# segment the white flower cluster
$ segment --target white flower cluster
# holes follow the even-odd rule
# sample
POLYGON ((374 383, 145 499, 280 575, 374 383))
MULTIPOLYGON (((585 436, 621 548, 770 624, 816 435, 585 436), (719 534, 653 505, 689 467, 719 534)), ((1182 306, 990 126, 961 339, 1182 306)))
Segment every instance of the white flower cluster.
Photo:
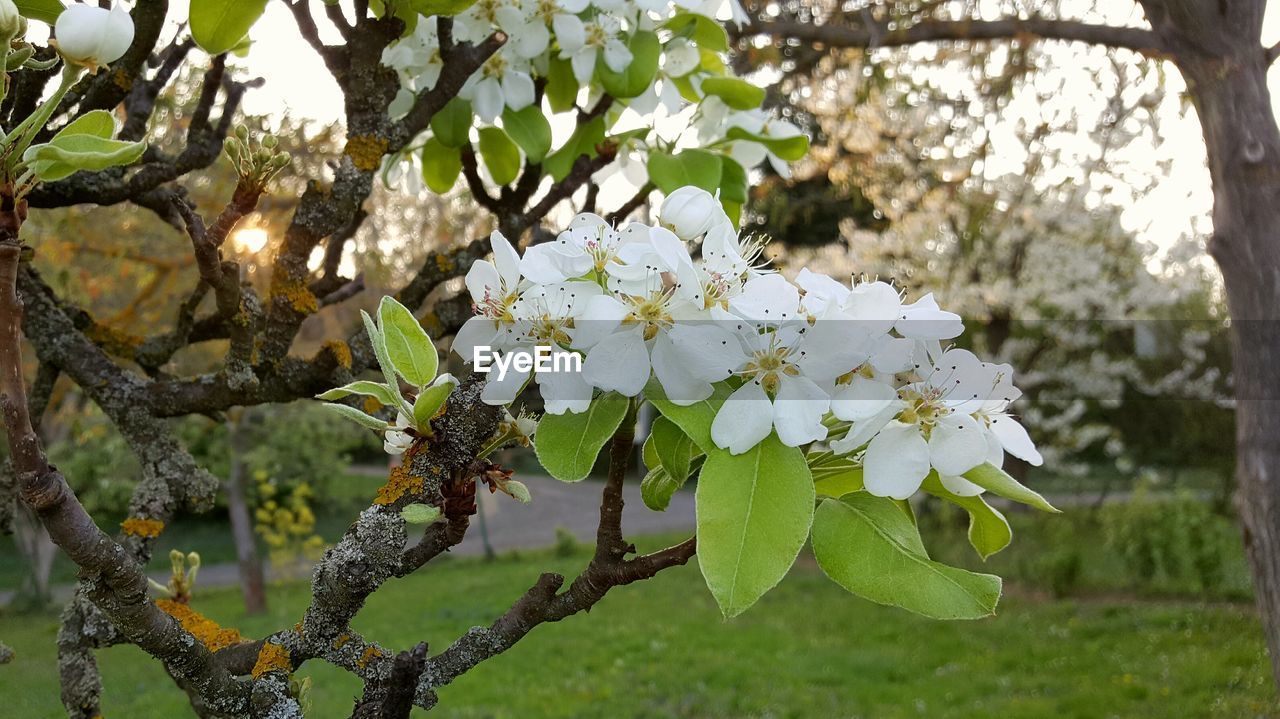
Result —
POLYGON ((685 187, 667 196, 658 227, 636 222, 616 229, 594 214, 577 215, 555 241, 531 247, 521 256, 499 232, 492 235, 494 262, 478 261, 465 278, 477 311, 456 336, 453 348, 467 362, 479 346, 506 354, 532 354, 539 345, 584 354, 580 372, 509 371, 499 380, 491 375, 482 397, 491 404, 512 403, 531 379, 539 385, 548 413, 585 412, 596 389, 634 397, 650 388, 677 405, 690 405, 729 392, 710 428, 714 443, 734 454, 744 453, 774 432, 789 447, 825 442, 838 454, 862 454, 865 486, 872 494, 901 498, 912 495, 934 469, 951 492, 970 496, 982 490, 959 476, 985 462, 1001 465, 1005 451, 1037 465, 1041 459, 1025 430, 1006 410, 1021 393, 1012 384, 1012 367, 984 363, 966 350, 942 347, 964 331, 960 316, 941 310, 930 294, 906 305, 896 289, 881 281, 859 282, 850 287, 805 268, 793 283, 760 265, 760 244, 742 241, 715 198, 701 189, 685 187))
MULTIPOLYGON (((479 43, 498 30, 509 40, 469 78, 459 92, 481 125, 495 126, 505 111, 515 112, 538 104, 538 83, 542 81, 549 96, 556 86, 569 86, 571 98, 587 87, 590 104, 613 88, 602 81, 604 74, 627 77, 643 73, 645 85, 620 94, 615 90, 607 124, 612 126, 627 109, 637 114, 648 127, 660 107, 671 117, 697 105, 691 117, 680 124, 680 137, 649 138, 647 133, 627 132, 620 135, 619 164, 643 168, 644 153, 696 147, 722 152, 747 170, 768 159, 779 174, 790 175, 788 164, 804 154, 808 141, 797 126, 758 108, 763 91, 735 77, 723 56, 729 49, 724 22, 742 24, 748 19, 737 0, 480 0, 454 19, 452 34, 458 42, 479 43), (648 62, 656 55, 656 68, 650 74, 648 62)), ((408 111, 417 95, 435 87, 443 67, 436 17, 419 18, 412 32, 383 51, 382 63, 398 71, 403 85, 389 111, 395 117, 408 111)), ((390 158, 385 175, 389 183, 417 186, 416 174, 404 166, 417 160, 409 153, 390 158)), ((649 178, 635 179, 640 186, 649 178)))

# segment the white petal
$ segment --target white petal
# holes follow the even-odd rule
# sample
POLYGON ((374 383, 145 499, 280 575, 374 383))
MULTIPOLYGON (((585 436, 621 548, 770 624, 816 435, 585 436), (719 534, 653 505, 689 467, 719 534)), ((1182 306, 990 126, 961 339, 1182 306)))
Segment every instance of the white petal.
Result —
POLYGON ((735 454, 741 454, 751 449, 768 436, 772 429, 772 410, 770 401, 760 385, 754 382, 748 382, 730 395, 721 407, 712 423, 711 436, 716 445, 735 454))
POLYGON ((908 339, 885 335, 875 341, 869 361, 874 369, 882 373, 894 374, 905 371, 911 367, 916 347, 916 341, 908 339))
POLYGON ((588 271, 591 266, 591 259, 582 253, 568 254, 557 244, 547 243, 533 246, 527 249, 521 261, 520 270, 524 277, 535 283, 550 284, 562 282, 578 277, 588 271))
POLYGON ((505 104, 502 86, 496 78, 486 77, 479 81, 474 88, 473 99, 473 106, 478 117, 485 123, 491 123, 500 115, 505 104))
POLYGON ((999 415, 991 418, 991 431, 997 438, 1005 451, 1035 466, 1039 466, 1043 463, 1043 459, 1023 426, 1015 419, 1008 415, 999 415))
MULTIPOLYGON (((484 403, 491 405, 504 405, 509 404, 521 393, 530 377, 530 372, 517 371, 513 363, 502 378, 499 378, 499 372, 495 366, 486 376, 486 383, 482 391, 481 398, 484 403)), ((529 349, 523 348, 511 352, 529 354, 529 349)))
POLYGON ((538 20, 527 23, 512 33, 512 40, 516 54, 521 58, 530 59, 542 54, 548 47, 550 43, 550 32, 542 21, 538 20))
POLYGON ((508 70, 503 76, 502 85, 506 106, 513 110, 519 110, 531 105, 535 99, 535 85, 530 75, 523 72, 508 70))
POLYGON ((606 65, 615 72, 623 72, 632 61, 633 55, 629 49, 624 43, 614 37, 605 42, 604 57, 606 65))
POLYGON ((575 77, 581 85, 590 82, 595 67, 597 54, 596 48, 589 46, 584 46, 571 54, 571 63, 575 77))
POLYGON ((713 389, 709 382, 693 375, 688 365, 672 346, 672 342, 666 333, 659 333, 654 341, 651 359, 654 374, 661 385, 666 398, 675 404, 685 406, 704 400, 712 395, 713 389))
POLYGON ((867 491, 873 495, 898 499, 907 499, 917 491, 930 470, 930 458, 929 447, 916 425, 893 422, 882 429, 870 442, 864 460, 864 484, 867 491))
POLYGON ((859 366, 867 359, 865 331, 858 323, 843 320, 819 319, 806 329, 800 348, 800 353, 795 362, 807 377, 822 383, 829 383, 859 366))
POLYGON ((985 439, 978 423, 970 415, 954 414, 938 420, 932 430, 929 442, 929 454, 931 463, 941 474, 960 475, 979 465, 985 460, 987 448, 985 439))
POLYGON ((688 369, 691 375, 709 382, 717 382, 728 378, 746 362, 747 358, 736 336, 721 326, 707 323, 695 324, 680 323, 674 326, 666 334, 672 343, 674 351, 688 369))
POLYGON ((465 284, 474 302, 483 303, 498 295, 501 279, 498 271, 493 264, 485 260, 477 260, 472 265, 465 278, 465 284))
POLYGON ((831 410, 838 419, 849 421, 858 421, 867 419, 877 414, 894 402, 897 396, 894 388, 882 382, 856 375, 848 385, 840 388, 832 398, 831 410))
POLYGON ((825 439, 827 435, 827 429, 822 423, 823 416, 827 413, 830 402, 828 395, 811 380, 805 377, 794 377, 784 376, 774 403, 773 421, 778 435, 783 444, 794 447, 825 439))
POLYGON ((564 52, 573 53, 580 49, 585 44, 585 30, 581 19, 573 15, 562 13, 553 16, 552 23, 558 43, 564 52))
POLYGON ((650 371, 649 353, 644 340, 642 330, 638 328, 609 335, 591 348, 583 365, 583 377, 590 384, 601 389, 615 391, 626 396, 634 396, 640 393, 649 379, 650 371))
POLYGON ((779 274, 771 274, 751 279, 745 284, 742 295, 734 298, 730 303, 732 309, 745 319, 772 322, 779 322, 797 317, 799 304, 799 294, 795 287, 779 274))
POLYGON ((603 294, 588 299, 581 313, 575 320, 574 347, 580 349, 589 349, 614 332, 622 320, 629 312, 628 307, 612 296, 603 294))
POLYGON ((904 406, 901 401, 894 401, 884 408, 878 413, 864 420, 856 421, 846 436, 830 443, 831 448, 839 454, 847 454, 856 450, 865 444, 893 419, 904 406))
POLYGON ((567 372, 542 372, 535 375, 543 397, 545 410, 552 414, 562 414, 566 412, 579 413, 586 411, 590 405, 593 393, 593 389, 583 377, 581 372, 565 371, 567 372))
POLYGON ((501 278, 504 289, 511 291, 517 289, 520 278, 520 256, 507 239, 500 231, 494 231, 491 235, 490 239, 494 257, 494 263, 501 278))
POLYGON ((451 346, 452 351, 462 358, 465 363, 473 363, 475 347, 492 347, 498 331, 495 321, 487 317, 477 315, 467 320, 457 332, 451 346))

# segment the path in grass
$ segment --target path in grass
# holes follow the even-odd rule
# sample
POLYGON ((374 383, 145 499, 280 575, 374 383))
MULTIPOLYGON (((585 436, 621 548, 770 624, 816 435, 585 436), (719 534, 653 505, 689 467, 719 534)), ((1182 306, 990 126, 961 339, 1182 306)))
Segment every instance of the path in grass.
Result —
MULTIPOLYGON (((779 588, 741 618, 721 621, 694 565, 672 570, 649 582, 616 589, 593 612, 537 629, 517 647, 443 689, 435 717, 603 718, 678 717, 718 718, 939 717, 1246 717, 1271 716, 1276 704, 1257 618, 1247 605, 1205 605, 1186 602, 1038 601, 1008 598, 994 619, 941 624, 857 600, 823 578, 806 555, 779 588)), ((397 650, 424 639, 437 652, 470 626, 490 623, 546 569, 572 574, 587 562, 586 550, 562 558, 545 553, 496 560, 452 559, 385 586, 357 618, 356 628, 397 650)), ((54 614, 34 616, 0 615, 0 637, 17 648, 18 661, 0 669, 0 692, 5 716, 39 719, 63 716, 57 702, 54 614)), ((99 654, 107 684, 105 717, 188 717, 183 698, 157 664, 132 647, 118 647, 99 654)), ((234 589, 199 592, 195 607, 256 637, 296 622, 307 600, 305 585, 274 587, 271 616, 244 619, 234 589)), ((307 664, 299 671, 315 681, 313 718, 346 717, 358 688, 349 676, 322 664, 307 664)))
MULTIPOLYGON (((599 518, 600 491, 597 481, 566 484, 546 476, 521 473, 519 477, 530 489, 534 501, 527 505, 521 504, 504 495, 480 491, 478 501, 491 547, 499 553, 515 550, 535 550, 551 546, 557 541, 557 529, 564 528, 581 542, 593 542, 599 518)), ((638 481, 624 484, 624 524, 630 533, 645 534, 682 531, 691 533, 695 525, 693 492, 676 492, 666 512, 654 512, 643 506, 638 481)), ((167 581, 168 545, 175 544, 184 551, 200 549, 207 558, 230 554, 230 529, 214 526, 215 537, 197 536, 195 543, 183 523, 197 524, 186 517, 172 527, 164 538, 151 563, 151 575, 162 584, 167 581), (209 541, 224 545, 207 551, 209 541)), ((235 563, 215 560, 202 565, 199 578, 205 588, 238 585, 239 577, 235 563)), ((480 556, 484 554, 484 540, 479 517, 473 517, 471 527, 462 543, 450 551, 461 556, 480 556)), ((361 473, 351 477, 370 498, 383 480, 382 476, 361 473)), ((73 585, 63 582, 54 588, 55 599, 62 603, 72 595, 73 585)), ((15 590, 0 583, 0 608, 9 603, 15 590)), ((307 567, 292 569, 292 577, 305 577, 311 573, 307 567)), ((329 541, 336 541, 346 523, 333 528, 329 541)), ((198 523, 202 535, 208 533, 207 521, 198 523)), ((69 575, 73 570, 67 567, 62 574, 69 575)), ((352 520, 358 510, 349 513, 352 520)))

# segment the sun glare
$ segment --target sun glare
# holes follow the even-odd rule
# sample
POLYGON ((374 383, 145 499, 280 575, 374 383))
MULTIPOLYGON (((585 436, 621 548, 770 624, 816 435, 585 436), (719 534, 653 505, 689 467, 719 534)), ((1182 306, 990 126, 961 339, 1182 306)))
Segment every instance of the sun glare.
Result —
POLYGON ((269 235, 266 229, 260 228, 244 228, 234 232, 232 240, 237 250, 249 253, 256 253, 262 250, 267 244, 269 240, 269 235))

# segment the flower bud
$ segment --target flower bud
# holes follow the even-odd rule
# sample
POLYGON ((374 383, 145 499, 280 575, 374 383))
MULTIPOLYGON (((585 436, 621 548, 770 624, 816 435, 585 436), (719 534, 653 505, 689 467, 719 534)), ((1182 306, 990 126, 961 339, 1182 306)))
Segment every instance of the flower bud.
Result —
POLYGON ((121 57, 131 45, 134 35, 134 25, 129 13, 118 6, 110 10, 90 5, 76 4, 67 8, 59 15, 55 25, 55 33, 58 52, 69 62, 94 68, 107 65, 121 57))
POLYGON ((7 45, 16 37, 22 34, 23 19, 19 13, 18 9, 12 0, 0 0, 0 41, 7 45))
POLYGON ((727 219, 717 199, 705 190, 691 185, 676 190, 666 197, 661 208, 660 217, 662 226, 667 227, 683 240, 691 240, 705 233, 717 224, 727 219))

